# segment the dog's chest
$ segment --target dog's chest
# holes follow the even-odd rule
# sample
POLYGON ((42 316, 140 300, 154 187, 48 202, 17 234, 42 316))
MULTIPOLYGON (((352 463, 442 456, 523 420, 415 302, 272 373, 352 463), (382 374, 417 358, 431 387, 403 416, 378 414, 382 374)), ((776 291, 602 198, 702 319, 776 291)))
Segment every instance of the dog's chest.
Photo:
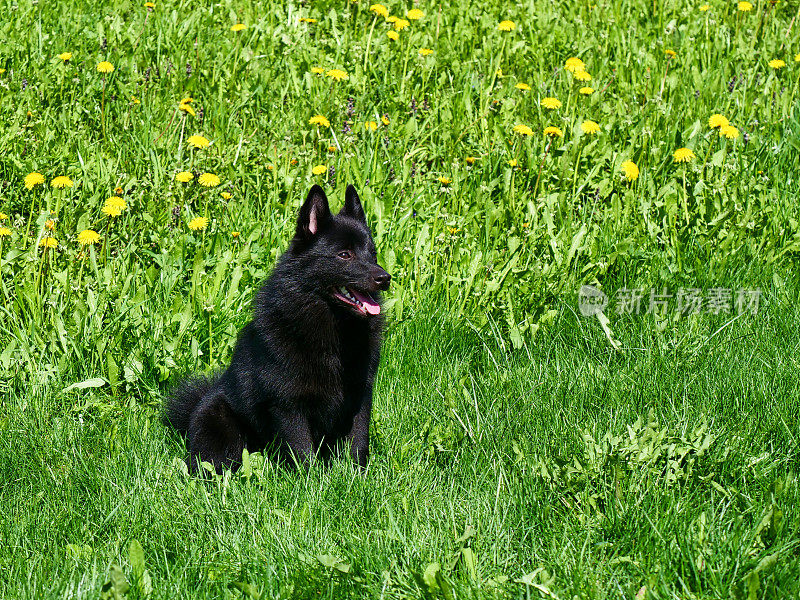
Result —
POLYGON ((335 353, 324 360, 324 366, 319 366, 326 371, 325 379, 331 383, 320 394, 322 401, 314 407, 316 427, 322 435, 338 437, 345 434, 350 430, 355 414, 359 411, 368 391, 369 381, 369 367, 375 351, 370 342, 369 332, 359 328, 353 328, 341 332, 335 353))

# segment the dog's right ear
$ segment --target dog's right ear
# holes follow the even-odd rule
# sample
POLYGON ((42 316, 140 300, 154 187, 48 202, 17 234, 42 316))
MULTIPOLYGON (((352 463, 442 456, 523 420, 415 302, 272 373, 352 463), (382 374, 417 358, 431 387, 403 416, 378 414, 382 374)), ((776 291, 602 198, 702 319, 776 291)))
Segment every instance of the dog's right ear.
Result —
POLYGON ((327 197, 324 191, 320 186, 315 184, 311 189, 304 203, 300 209, 297 223, 296 236, 305 240, 309 240, 326 227, 332 219, 327 197))

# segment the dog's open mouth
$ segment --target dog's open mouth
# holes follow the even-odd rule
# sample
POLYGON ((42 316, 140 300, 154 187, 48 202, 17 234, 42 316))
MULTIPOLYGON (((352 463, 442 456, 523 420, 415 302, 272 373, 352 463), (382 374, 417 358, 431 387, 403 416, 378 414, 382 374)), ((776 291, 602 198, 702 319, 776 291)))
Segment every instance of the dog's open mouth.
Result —
POLYGON ((366 315, 376 315, 380 313, 380 305, 372 296, 367 293, 343 286, 332 289, 333 296, 344 303, 353 307, 359 312, 366 315))

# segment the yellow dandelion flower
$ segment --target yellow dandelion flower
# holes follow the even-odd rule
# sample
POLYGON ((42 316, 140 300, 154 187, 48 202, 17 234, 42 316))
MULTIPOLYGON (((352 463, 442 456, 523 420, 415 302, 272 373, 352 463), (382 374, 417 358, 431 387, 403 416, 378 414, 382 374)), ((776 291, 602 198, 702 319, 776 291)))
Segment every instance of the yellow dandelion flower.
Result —
POLYGON ((585 63, 580 59, 576 57, 572 57, 567 59, 565 63, 564 68, 568 71, 574 74, 581 71, 585 71, 585 63))
POLYGON ((337 151, 335 150, 337 150, 336 146, 332 145, 330 145, 327 147, 327 151, 332 153, 337 151))
POLYGON ((378 126, 376 122, 372 121, 368 121, 364 123, 366 131, 367 130, 374 131, 376 130, 378 126))
POLYGON ((194 98, 190 96, 187 96, 180 100, 180 104, 191 104, 194 100, 194 98))
POLYGON ((394 27, 396 31, 401 31, 410 25, 409 21, 405 19, 397 19, 394 23, 394 27))
POLYGON ((24 179, 24 184, 27 189, 30 190, 37 185, 43 184, 46 181, 43 175, 37 172, 32 172, 27 175, 24 179))
POLYGON ((441 176, 437 178, 439 179, 438 180, 442 185, 447 186, 451 184, 452 180, 446 177, 442 176, 441 176))
POLYGON ((742 2, 738 2, 737 7, 740 12, 749 12, 753 9, 753 5, 749 2, 745 1, 740 1, 742 2))
POLYGON ((119 187, 114 188, 114 194, 117 195, 122 195, 124 192, 123 188, 119 187))
POLYGON ((696 157, 692 150, 684 147, 676 150, 673 155, 674 162, 689 162, 696 157))
POLYGON ((0 212, 0 221, 3 221, 8 219, 8 215, 4 213, 0 212))
POLYGON ((330 127, 330 123, 328 119, 324 116, 320 115, 315 115, 309 120, 309 124, 314 125, 325 127, 330 127))
POLYGON ((518 163, 517 159, 512 159, 508 161, 508 165, 512 167, 515 167, 519 164, 518 163))
POLYGON ((230 27, 230 31, 235 32, 239 32, 245 30, 247 27, 247 25, 241 23, 237 23, 230 27))
POLYGON ((592 77, 587 71, 583 70, 581 71, 577 71, 573 74, 573 78, 578 81, 582 82, 586 82, 591 81, 592 77))
POLYGON ((42 238, 39 243, 39 246, 48 249, 56 248, 58 244, 56 238, 48 236, 42 238))
POLYGON ((621 167, 625 178, 630 182, 635 181, 639 176, 639 168, 632 160, 627 160, 622 163, 621 167))
POLYGON ((543 133, 548 136, 555 137, 559 137, 559 138, 563 137, 563 132, 559 127, 549 126, 544 129, 543 133))
POLYGON ((210 173, 204 173, 199 176, 198 181, 202 186, 207 187, 215 187, 220 184, 220 178, 214 174, 210 173))
POLYGON ((499 23, 498 28, 501 31, 512 31, 516 26, 514 22, 509 20, 504 20, 499 23))
POLYGON ((316 175, 320 175, 326 172, 328 168, 324 165, 317 165, 312 168, 312 174, 316 176, 316 175))
POLYGON ((794 60, 796 62, 800 62, 800 53, 799 53, 795 55, 794 60))
POLYGON ((773 59, 768 62, 768 65, 772 68, 777 70, 785 67, 786 65, 785 61, 784 61, 780 59, 773 59))
POLYGON ((390 40, 396 41, 399 39, 399 35, 396 31, 392 30, 391 30, 387 32, 387 38, 388 36, 390 40))
POLYGON ((428 56, 433 54, 433 50, 428 48, 420 48, 419 51, 419 55, 424 56, 428 56))
POLYGON ((735 126, 728 124, 729 125, 722 126, 719 131, 720 135, 725 137, 728 139, 737 139, 740 135, 739 131, 735 126))
POLYGON ((238 238, 240 236, 240 232, 238 231, 231 231, 230 234, 234 239, 238 238))
POLYGON ((413 8, 408 11, 406 15, 408 19, 413 20, 418 20, 424 17, 425 13, 421 10, 416 8, 413 8))
POLYGON ((601 128, 600 128, 599 124, 591 120, 586 120, 581 123, 581 127, 582 131, 586 134, 591 135, 595 134, 599 132, 601 128))
POLYGON ((73 187, 73 181, 69 177, 65 176, 59 176, 54 178, 51 182, 51 186, 58 189, 69 188, 73 187))
POLYGON ((127 207, 126 202, 124 199, 118 196, 111 196, 105 201, 105 205, 114 207, 119 209, 120 211, 125 209, 127 207))
POLYGON ((398 19, 399 21, 399 17, 395 16, 388 16, 390 17, 386 17, 387 22, 394 24, 398 19))
POLYGON ((586 86, 588 87, 583 87, 579 89, 579 93, 583 95, 590 95, 594 92, 593 88, 586 86))
POLYGON ((349 78, 349 75, 345 71, 338 69, 331 69, 326 72, 326 75, 337 81, 345 80, 349 78))
POLYGON ((529 126, 521 124, 517 124, 513 129, 514 132, 520 135, 525 136, 529 136, 533 135, 533 131, 529 126))
POLYGON ((11 236, 12 232, 10 228, 4 227, 0 227, 0 237, 7 237, 11 236))
POLYGON ((232 198, 232 194, 228 192, 221 192, 220 196, 225 200, 229 200, 232 198))
POLYGON ((188 226, 191 230, 195 231, 199 230, 203 230, 207 227, 209 222, 206 217, 196 217, 189 221, 188 226))
POLYGON ((723 127, 728 125, 729 121, 727 118, 720 114, 715 113, 710 116, 708 122, 708 126, 713 129, 714 128, 723 127))
POLYGON ((194 135, 187 138, 187 143, 195 148, 200 149, 206 148, 210 145, 210 141, 202 135, 194 135))
POLYGON ((709 10, 711 8, 710 5, 706 4, 704 4, 700 6, 699 9, 701 12, 705 12, 709 10))
POLYGON ((101 208, 101 212, 107 216, 112 217, 117 217, 121 215, 122 209, 118 207, 113 205, 106 204, 101 208))
POLYGON ((320 67, 316 66, 311 68, 311 73, 319 75, 324 74, 325 70, 323 67, 320 67))
POLYGON ((106 74, 113 72, 115 68, 110 62, 106 61, 102 61, 96 66, 97 71, 101 73, 106 74))
POLYGON ((53 231, 54 230, 56 225, 55 220, 51 219, 50 219, 45 222, 45 228, 49 230, 49 231, 53 231))
POLYGON ((520 82, 515 85, 515 88, 520 90, 527 91, 531 90, 531 86, 525 83, 520 82))
POLYGON ((138 105, 141 103, 139 99, 137 97, 133 96, 131 96, 131 101, 134 105, 138 105))
POLYGON ((59 53, 58 58, 65 62, 66 62, 72 59, 73 55, 71 52, 64 52, 60 54, 59 53))
POLYGON ((303 17, 299 19, 300 22, 311 23, 311 24, 316 23, 317 23, 317 19, 313 18, 303 17))
POLYGON ((155 4, 154 2, 145 2, 144 5, 144 7, 150 10, 154 9, 156 5, 155 4))
POLYGON ((389 16, 388 8, 381 4, 374 4, 369 7, 369 10, 373 12, 377 15, 386 18, 390 17, 389 16))
POLYGON ((561 108, 562 104, 558 99, 551 97, 546 97, 542 99, 540 104, 545 108, 550 109, 556 109, 561 108))
POLYGON ((468 156, 465 158, 465 162, 470 165, 474 164, 477 160, 477 158, 472 156, 468 156))
POLYGON ((193 116, 196 116, 196 113, 192 106, 188 103, 180 103, 179 106, 179 110, 180 110, 193 116))
POLYGON ((191 172, 183 171, 176 174, 175 179, 182 183, 186 183, 192 180, 194 176, 191 172))
POLYGON ((675 57, 677 54, 674 50, 670 49, 667 49, 664 51, 667 56, 671 57, 675 57))
POLYGON ((381 118, 381 122, 382 122, 384 126, 388 126, 390 123, 388 116, 384 115, 381 118))
POLYGON ((80 245, 84 246, 97 243, 100 239, 100 235, 95 231, 90 229, 87 229, 82 231, 78 234, 77 239, 80 245))

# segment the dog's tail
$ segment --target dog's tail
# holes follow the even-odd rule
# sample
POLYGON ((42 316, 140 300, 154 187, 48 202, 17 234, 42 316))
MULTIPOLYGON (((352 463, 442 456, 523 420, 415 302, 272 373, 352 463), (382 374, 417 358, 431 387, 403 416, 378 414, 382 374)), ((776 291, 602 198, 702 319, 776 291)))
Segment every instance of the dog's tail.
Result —
POLYGON ((173 427, 185 437, 188 432, 191 416, 196 407, 215 382, 215 378, 195 377, 184 381, 173 389, 164 407, 162 422, 166 425, 173 427))

